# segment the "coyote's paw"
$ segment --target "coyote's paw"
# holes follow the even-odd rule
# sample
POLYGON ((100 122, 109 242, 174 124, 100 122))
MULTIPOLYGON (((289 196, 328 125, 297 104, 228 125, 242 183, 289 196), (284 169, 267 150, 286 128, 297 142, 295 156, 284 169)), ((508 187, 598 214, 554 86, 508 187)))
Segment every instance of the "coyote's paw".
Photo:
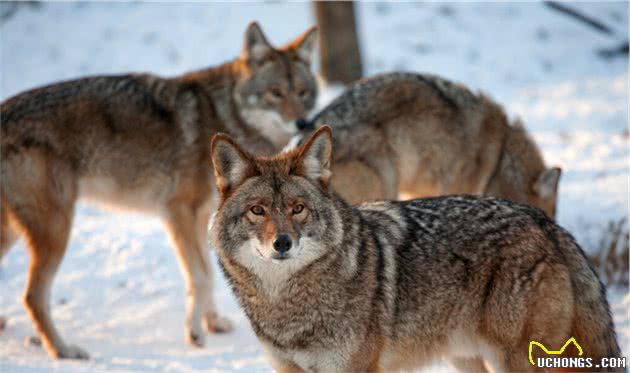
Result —
POLYGON ((206 342, 206 337, 202 334, 204 333, 199 334, 191 332, 189 333, 188 334, 188 343, 196 347, 201 347, 205 346, 206 342))
POLYGON ((89 354, 85 351, 79 347, 72 345, 67 346, 63 346, 55 351, 49 351, 50 355, 55 358, 60 359, 89 359, 89 354))
POLYGON ((205 343, 205 336, 204 332, 200 331, 190 330, 187 334, 187 339, 188 343, 196 347, 204 347, 205 343))
POLYGON ((1 334, 4 330, 6 326, 7 322, 7 318, 3 316, 0 316, 0 332, 1 334))
POLYGON ((210 316, 206 317, 206 327, 209 333, 226 333, 232 331, 233 327, 232 322, 228 318, 222 317, 215 313, 210 316))
POLYGON ((40 347, 43 345, 39 336, 28 336, 30 337, 26 337, 24 341, 24 346, 27 347, 32 346, 36 347, 40 347))

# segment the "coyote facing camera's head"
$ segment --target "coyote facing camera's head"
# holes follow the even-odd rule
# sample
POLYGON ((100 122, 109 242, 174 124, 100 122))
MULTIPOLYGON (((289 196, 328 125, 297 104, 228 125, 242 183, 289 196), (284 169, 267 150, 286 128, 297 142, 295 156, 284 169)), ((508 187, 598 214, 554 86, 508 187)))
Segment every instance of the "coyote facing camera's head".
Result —
POLYGON ((235 85, 233 95, 237 105, 238 113, 245 122, 258 130, 279 148, 283 147, 298 130, 306 126, 306 117, 309 111, 313 109, 317 95, 317 87, 316 80, 310 68, 316 41, 316 28, 312 27, 294 40, 283 47, 275 48, 269 43, 258 24, 254 22, 249 25, 245 33, 244 44, 240 58, 240 73, 235 85))
POLYGON ((213 241, 221 256, 227 257, 260 277, 279 276, 297 271, 323 255, 331 247, 340 242, 342 234, 341 217, 331 199, 332 195, 328 188, 330 177, 330 161, 332 146, 331 129, 325 126, 320 128, 299 148, 268 158, 263 157, 255 158, 242 149, 228 136, 220 134, 215 136, 212 142, 212 159, 221 200, 211 231, 213 241))

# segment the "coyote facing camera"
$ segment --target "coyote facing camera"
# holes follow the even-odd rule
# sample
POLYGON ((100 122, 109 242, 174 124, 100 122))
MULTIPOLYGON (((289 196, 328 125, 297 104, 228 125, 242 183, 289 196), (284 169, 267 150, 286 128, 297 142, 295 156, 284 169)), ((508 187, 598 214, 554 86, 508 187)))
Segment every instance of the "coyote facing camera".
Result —
POLYGON ((0 258, 20 235, 24 237, 31 255, 24 298, 25 306, 49 356, 63 358, 86 358, 87 354, 80 348, 65 343, 55 328, 49 310, 49 294, 54 275, 63 257, 69 236, 75 203, 79 197, 85 197, 123 208, 144 211, 161 217, 169 233, 185 278, 187 293, 186 335, 191 343, 202 346, 204 342, 203 321, 209 331, 225 331, 231 328, 229 322, 217 315, 211 291, 212 275, 207 256, 206 236, 214 185, 209 146, 212 135, 217 132, 228 132, 257 152, 272 153, 282 147, 303 123, 307 112, 312 109, 316 96, 316 83, 310 67, 316 32, 313 27, 292 42, 278 49, 271 46, 255 22, 247 28, 241 56, 229 63, 173 78, 164 78, 147 74, 90 77, 51 85, 22 93, 3 102, 0 107, 1 125, 1 235, 0 258))
POLYGON ((495 196, 529 204, 542 209, 551 217, 555 217, 557 189, 561 171, 558 167, 547 168, 537 147, 520 122, 510 123, 503 109, 483 94, 475 94, 460 85, 430 74, 390 73, 372 77, 356 82, 312 119, 313 126, 330 125, 335 132, 332 187, 349 202, 355 203, 373 200, 421 197, 462 193, 495 196))
POLYGON ((332 138, 329 126, 319 128, 301 147, 273 157, 254 157, 225 135, 216 135, 212 144, 212 157, 221 201, 210 233, 219 255, 221 266, 272 363, 279 372, 310 371, 337 372, 390 371, 420 367, 438 358, 446 358, 459 370, 480 371, 532 371, 527 349, 531 340, 558 347, 570 337, 578 339, 587 357, 595 358, 620 356, 604 288, 574 239, 539 209, 502 199, 467 196, 438 197, 398 202, 381 202, 352 207, 330 189, 332 138))

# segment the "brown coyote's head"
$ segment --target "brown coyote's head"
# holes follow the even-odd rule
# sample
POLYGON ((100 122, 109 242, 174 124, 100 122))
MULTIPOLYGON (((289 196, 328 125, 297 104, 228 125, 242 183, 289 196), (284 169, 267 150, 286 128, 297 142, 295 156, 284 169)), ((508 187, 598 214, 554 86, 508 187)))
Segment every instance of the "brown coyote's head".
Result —
POLYGON ((550 218, 555 218, 559 180, 561 175, 561 169, 557 167, 547 168, 535 142, 527 133, 526 128, 518 121, 509 128, 505 143, 497 169, 490 180, 484 194, 506 198, 542 209, 550 218))
POLYGON ((340 242, 342 234, 341 218, 328 187, 330 176, 330 161, 332 146, 331 131, 328 126, 320 127, 300 148, 269 158, 255 158, 242 149, 226 135, 216 135, 212 142, 212 159, 221 200, 211 231, 214 243, 222 257, 227 257, 261 277, 278 276, 296 271, 320 257, 331 247, 340 242))
POLYGON ((280 48, 274 48, 268 41, 257 23, 251 23, 245 33, 244 44, 240 59, 240 69, 234 91, 234 98, 237 104, 239 114, 246 123, 255 128, 279 147, 283 147, 297 131, 306 125, 305 118, 314 105, 317 95, 317 87, 315 78, 310 69, 316 38, 316 28, 312 27, 292 42, 280 48))

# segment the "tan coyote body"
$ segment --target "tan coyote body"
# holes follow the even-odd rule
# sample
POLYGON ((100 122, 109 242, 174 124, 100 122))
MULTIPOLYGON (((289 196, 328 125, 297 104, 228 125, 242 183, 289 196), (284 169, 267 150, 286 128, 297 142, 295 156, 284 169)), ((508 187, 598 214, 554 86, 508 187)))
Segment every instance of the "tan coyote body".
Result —
POLYGON ((53 277, 63 257, 69 236, 75 203, 81 196, 124 208, 143 211, 161 217, 171 237, 185 278, 188 297, 186 331, 188 339, 196 345, 204 345, 203 320, 210 331, 224 331, 230 328, 229 322, 216 314, 212 296, 212 276, 207 254, 207 226, 212 207, 214 180, 210 158, 210 138, 218 131, 231 133, 257 152, 271 153, 285 145, 292 133, 297 132, 296 121, 300 121, 313 106, 316 95, 315 79, 309 68, 315 33, 313 28, 287 46, 276 50, 268 43, 259 27, 254 23, 247 28, 242 56, 233 62, 169 79, 146 74, 94 77, 59 83, 20 94, 3 102, 0 108, 1 130, 1 257, 21 234, 25 239, 31 255, 24 302, 46 349, 52 357, 84 358, 88 355, 79 348, 65 343, 54 327, 49 310, 49 296, 53 277))
POLYGON ((620 357, 604 288, 574 239, 539 209, 502 199, 467 196, 453 196, 351 206, 329 189, 332 141, 330 127, 323 126, 298 149, 270 158, 254 158, 226 136, 216 135, 211 149, 221 200, 211 231, 223 270, 275 368, 281 372, 349 372, 390 371, 418 368, 438 358, 446 358, 463 371, 535 371, 527 356, 531 339, 558 348, 573 336, 594 362, 603 357, 620 357))
POLYGON ((491 195, 529 204, 542 209, 551 217, 555 216, 556 194, 560 168, 546 168, 539 150, 520 123, 511 124, 501 107, 482 94, 474 94, 464 87, 433 75, 406 73, 390 73, 376 76, 356 82, 317 115, 311 123, 316 127, 329 124, 335 132, 332 187, 350 203, 384 199, 397 199, 399 195, 407 198, 464 193, 479 195, 491 195))

